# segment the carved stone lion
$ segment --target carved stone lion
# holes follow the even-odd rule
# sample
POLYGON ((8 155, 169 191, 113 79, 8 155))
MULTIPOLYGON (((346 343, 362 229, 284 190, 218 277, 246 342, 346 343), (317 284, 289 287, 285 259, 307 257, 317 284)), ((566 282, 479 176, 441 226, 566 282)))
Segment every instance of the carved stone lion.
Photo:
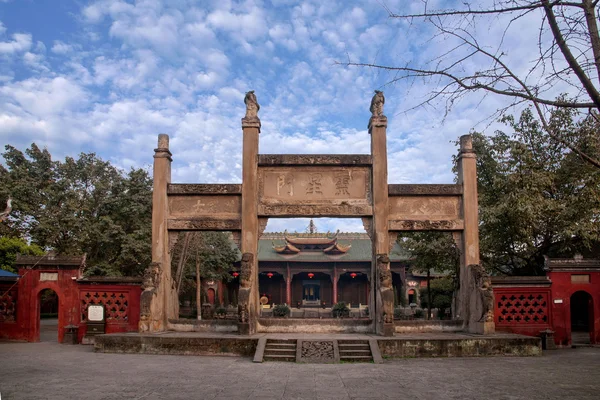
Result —
POLYGON ((481 316, 478 321, 481 322, 493 322, 494 318, 493 312, 494 306, 494 296, 490 277, 483 267, 477 263, 473 265, 469 265, 469 269, 473 277, 474 287, 479 293, 481 297, 482 310, 481 311, 481 316))
POLYGON ((252 278, 253 263, 254 255, 251 253, 245 253, 242 255, 241 266, 241 273, 240 278, 241 278, 240 282, 242 288, 248 288, 251 286, 252 278))
POLYGON ((244 102, 246 106, 246 112, 245 119, 258 119, 258 113, 260 106, 257 101, 254 91, 250 91, 245 94, 244 102))
POLYGON ((375 93, 372 99, 370 107, 370 113, 371 111, 373 117, 378 117, 383 116, 385 99, 384 96, 383 92, 378 90, 374 90, 375 93))

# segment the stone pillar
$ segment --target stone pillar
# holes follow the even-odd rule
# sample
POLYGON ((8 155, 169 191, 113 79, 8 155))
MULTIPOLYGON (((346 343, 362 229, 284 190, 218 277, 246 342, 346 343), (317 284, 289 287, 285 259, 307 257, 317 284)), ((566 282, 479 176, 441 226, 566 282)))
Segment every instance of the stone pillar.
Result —
POLYGON ((393 322, 393 290, 390 279, 388 279, 390 265, 388 256, 389 248, 388 219, 387 145, 386 140, 387 117, 374 113, 369 122, 368 130, 371 136, 372 172, 373 228, 372 234, 373 254, 371 281, 375 291, 375 307, 373 315, 376 333, 386 336, 392 336, 394 331, 393 322))
POLYGON ((463 185, 462 207, 461 211, 464 222, 464 229, 460 238, 461 250, 460 285, 457 309, 460 317, 464 322, 464 327, 468 332, 486 334, 494 332, 494 321, 488 321, 486 317, 490 310, 483 310, 486 306, 482 294, 484 290, 491 290, 491 288, 480 288, 482 269, 479 265, 480 261, 478 222, 478 200, 477 185, 476 156, 473 150, 471 135, 465 135, 460 137, 460 150, 458 160, 458 183, 463 185))
POLYGON ((169 318, 177 318, 179 313, 179 305, 177 293, 171 274, 171 260, 169 246, 169 236, 167 227, 168 211, 167 186, 171 180, 171 169, 172 155, 169 149, 169 136, 161 133, 158 138, 158 144, 154 156, 153 180, 152 237, 152 262, 144 280, 144 291, 141 297, 141 306, 140 331, 158 332, 166 330, 169 318))
POLYGON ((338 303, 338 276, 337 267, 334 262, 333 276, 332 274, 333 290, 333 297, 332 302, 333 302, 332 306, 338 303))
POLYGON ((239 313, 238 320, 238 333, 247 335, 253 334, 256 330, 259 303, 257 254, 258 243, 258 159, 259 136, 261 124, 257 116, 251 117, 247 116, 242 119, 243 141, 242 192, 242 217, 241 250, 243 256, 238 309, 239 313))
POLYGON ((291 307, 292 300, 291 295, 291 282, 292 278, 291 273, 289 266, 290 265, 287 265, 286 278, 286 301, 287 305, 291 307))

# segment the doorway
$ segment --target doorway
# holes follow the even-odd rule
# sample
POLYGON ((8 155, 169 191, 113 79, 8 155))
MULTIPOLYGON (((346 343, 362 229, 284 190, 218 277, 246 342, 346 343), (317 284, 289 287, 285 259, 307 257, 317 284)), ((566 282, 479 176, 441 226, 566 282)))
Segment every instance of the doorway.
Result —
POLYGON ((578 344, 590 344, 590 339, 593 326, 593 309, 592 296, 588 293, 584 291, 577 291, 571 296, 570 303, 571 329, 571 343, 575 345, 578 344))
POLYGON ((40 337, 40 342, 58 342, 58 321, 59 299, 57 293, 51 289, 44 289, 39 293, 39 297, 40 337))

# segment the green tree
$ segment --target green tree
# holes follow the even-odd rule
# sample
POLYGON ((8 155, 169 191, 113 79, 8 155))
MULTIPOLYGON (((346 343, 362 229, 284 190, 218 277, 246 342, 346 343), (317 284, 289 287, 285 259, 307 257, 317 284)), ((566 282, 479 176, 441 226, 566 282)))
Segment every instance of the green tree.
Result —
MULTIPOLYGON (((479 200, 480 212, 480 239, 482 264, 492 273, 515 275, 543 275, 544 256, 570 255, 588 249, 600 239, 598 220, 600 213, 600 172, 571 151, 565 151, 559 144, 545 140, 543 130, 530 110, 525 110, 518 120, 505 116, 504 121, 511 129, 510 133, 498 131, 494 136, 488 137, 482 134, 474 134, 474 148, 477 154, 479 200)), ((562 137, 585 149, 589 154, 598 155, 600 147, 597 135, 599 123, 591 117, 576 122, 574 110, 560 109, 552 112, 549 122, 562 137)))
POLYGON ((5 237, 0 237, 0 269, 15 273, 16 273, 15 262, 18 254, 25 255, 43 255, 44 251, 37 245, 29 245, 25 240, 14 237, 5 237))
POLYGON ((421 305, 428 308, 437 308, 442 312, 451 307, 452 303, 453 295, 455 288, 453 280, 451 277, 443 277, 432 279, 430 285, 430 289, 425 289, 420 292, 421 300, 421 305), (429 307, 429 298, 431 298, 431 307, 429 307))
POLYGON ((431 285, 431 278, 432 272, 434 273, 447 275, 453 283, 453 288, 455 287, 457 280, 460 261, 460 252, 450 233, 445 232, 431 231, 425 232, 416 232, 408 233, 399 239, 402 243, 403 247, 411 254, 411 271, 423 273, 427 275, 427 303, 428 313, 427 318, 430 319, 433 300, 431 285))
POLYGON ((184 233, 180 235, 172 260, 173 275, 176 281, 178 293, 187 293, 195 289, 197 302, 198 316, 200 316, 201 300, 201 281, 228 281, 232 278, 229 272, 238 258, 238 252, 226 232, 204 232, 184 233))
POLYGON ((35 245, 67 255, 87 253, 88 275, 138 275, 146 268, 150 261, 151 219, 151 180, 145 170, 133 169, 126 174, 92 153, 80 154, 78 158, 67 157, 64 162, 54 161, 48 151, 33 144, 24 153, 7 144, 4 156, 6 167, 0 166, 0 201, 10 195, 13 200, 13 212, 3 224, 1 233, 5 235, 30 238, 35 245))

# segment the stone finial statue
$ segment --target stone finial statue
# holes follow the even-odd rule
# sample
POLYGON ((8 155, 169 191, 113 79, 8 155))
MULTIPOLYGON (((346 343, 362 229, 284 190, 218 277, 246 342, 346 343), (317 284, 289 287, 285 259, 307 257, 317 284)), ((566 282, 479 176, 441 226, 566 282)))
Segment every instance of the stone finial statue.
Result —
POLYGON ((377 269, 379 276, 381 298, 383 302, 383 322, 387 324, 393 323, 393 314, 394 316, 393 303, 392 278, 389 266, 390 260, 388 254, 377 254, 377 269))
POLYGON ((481 317, 479 318, 479 322, 493 322, 494 318, 493 312, 494 306, 494 296, 490 277, 483 267, 478 264, 468 266, 471 271, 475 288, 479 291, 481 298, 481 317))
POLYGON ((248 305, 246 303, 238 305, 238 322, 243 323, 248 323, 249 317, 248 305))
POLYGON ((141 295, 140 302, 140 313, 139 330, 142 332, 146 332, 150 330, 151 320, 151 303, 154 296, 157 293, 160 282, 161 267, 160 263, 152 262, 145 272, 143 278, 143 283, 142 288, 144 289, 141 295))
POLYGON ((252 266, 254 257, 252 253, 245 253, 242 255, 241 266, 241 274, 240 278, 241 278, 240 282, 242 288, 249 288, 251 284, 252 276, 252 266))
POLYGON ((370 110, 372 114, 372 117, 379 117, 383 116, 385 99, 384 96, 383 92, 378 90, 374 90, 375 93, 372 99, 370 107, 370 110))
POLYGON ((258 119, 258 113, 260 106, 257 101, 254 91, 250 91, 245 94, 244 102, 246 106, 246 112, 245 119, 258 119))

